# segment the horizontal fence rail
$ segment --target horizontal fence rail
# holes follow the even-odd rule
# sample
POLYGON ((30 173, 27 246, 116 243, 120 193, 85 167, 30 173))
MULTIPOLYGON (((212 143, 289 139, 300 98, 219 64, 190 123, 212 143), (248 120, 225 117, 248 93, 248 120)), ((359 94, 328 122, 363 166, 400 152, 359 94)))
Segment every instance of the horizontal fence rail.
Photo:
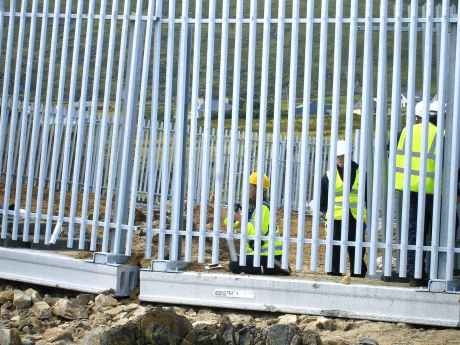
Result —
POLYGON ((0 5, 0 151, 2 239, 50 244, 63 239, 68 248, 143 256, 145 260, 166 259, 215 264, 231 261, 230 268, 237 271, 246 266, 285 273, 289 271, 363 274, 452 280, 459 272, 458 195, 460 84, 460 48, 457 3, 428 1, 422 6, 416 1, 321 1, 279 0, 258 2, 238 0, 180 1, 105 0, 75 1, 9 1, 0 5), (414 114, 429 113, 435 101, 440 105, 433 125, 426 115, 417 120, 414 114))
MULTIPOLYGON (((137 197, 138 203, 146 203, 148 191, 148 159, 147 155, 149 147, 148 139, 153 126, 147 120, 143 131, 144 135, 142 150, 143 154, 140 168, 137 197)), ((300 166, 300 147, 301 141, 298 135, 294 143, 294 174, 298 177, 300 166)), ((224 130, 224 166, 228 167, 230 162, 230 130, 224 130)), ((71 147, 70 158, 75 157, 77 133, 77 117, 72 121, 71 147)), ((281 175, 286 164, 285 156, 286 152, 286 136, 279 143, 281 155, 278 165, 281 175)), ((102 124, 100 120, 96 120, 94 127, 95 146, 93 150, 96 153, 99 149, 98 145, 102 129, 102 124)), ((83 192, 85 176, 85 163, 88 158, 84 154, 80 168, 80 178, 78 183, 79 192, 83 192)), ((89 191, 93 193, 96 187, 96 166, 92 163, 90 173, 89 191)), ((243 152, 244 132, 238 131, 237 150, 243 152)), ((102 173, 103 177, 102 192, 107 189, 107 178, 109 166, 106 164, 102 173)), ((278 194, 279 198, 277 202, 278 207, 282 207, 284 195, 283 186, 280 186, 278 194)), ((203 136, 203 128, 199 127, 197 134, 197 144, 202 146, 203 136)), ((155 185, 155 205, 159 207, 160 185, 155 185)), ((56 133, 56 124, 53 116, 49 123, 49 132, 56 133)), ((312 194, 312 181, 308 181, 307 200, 311 200, 312 194)), ((113 123, 108 121, 106 130, 110 139, 113 131, 113 123)), ((103 149, 105 153, 104 162, 109 163, 110 145, 103 149)), ((228 193, 228 185, 223 191, 222 206, 226 205, 228 193)), ((240 185, 243 173, 241 170, 236 172, 236 183, 240 185)), ((88 132, 90 128, 89 115, 84 122, 84 131, 88 132)), ((271 171, 271 160, 268 155, 265 165, 269 174, 271 171)), ((241 154, 237 156, 237 164, 241 169, 244 156, 241 154)), ((31 176, 34 181, 38 182, 38 166, 31 176)), ((28 133, 32 131, 33 123, 28 119, 26 124, 28 133)), ((298 205, 298 192, 292 195, 293 205, 298 205)), ((213 146, 216 142, 216 132, 211 131, 211 142, 213 146)), ((329 152, 329 143, 323 147, 323 155, 327 156, 329 152)), ((271 151, 272 140, 267 138, 268 153, 271 151)), ((15 152, 17 152, 21 141, 16 137, 15 152)), ((161 138, 163 125, 161 122, 157 133, 161 138)), ((18 153, 14 157, 13 165, 18 166, 18 153)), ((161 174, 157 160, 155 176, 161 174)), ((314 139, 309 139, 310 153, 314 144, 314 139)), ((6 161, 0 174, 6 176, 6 161)), ((326 172, 327 157, 323 165, 322 174, 326 172)), ((253 133, 253 144, 257 143, 257 134, 253 133)), ((199 177, 200 164, 198 163, 195 169, 199 177)), ((56 182, 60 184, 60 171, 58 171, 56 182)), ((255 161, 252 159, 251 170, 255 170, 255 161)), ((28 172, 24 171, 23 179, 27 180, 28 172)), ((61 152, 58 161, 63 161, 63 152, 61 152)), ((96 157, 94 153, 90 159, 93 163, 96 157)), ((313 153, 310 158, 310 166, 314 159, 313 153)), ((253 145, 253 158, 257 147, 253 145)), ((40 133, 43 129, 43 122, 39 128, 40 133)), ((228 170, 226 170, 225 180, 228 179, 228 170)), ((161 150, 161 145, 157 144, 157 150, 161 150)), ((68 187, 72 186, 72 181, 68 181, 68 187)), ((237 199, 241 199, 241 192, 237 195, 237 199)), ((196 191, 200 190, 200 186, 196 185, 196 191)), ((173 135, 176 131, 170 130, 173 135)), ((122 130, 121 124, 118 130, 122 130)))

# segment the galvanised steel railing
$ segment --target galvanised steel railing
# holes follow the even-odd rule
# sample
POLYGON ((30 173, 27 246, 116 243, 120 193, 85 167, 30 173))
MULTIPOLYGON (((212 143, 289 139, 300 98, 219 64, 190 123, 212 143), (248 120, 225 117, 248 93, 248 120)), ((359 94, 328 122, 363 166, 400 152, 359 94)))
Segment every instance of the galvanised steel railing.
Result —
MULTIPOLYGON (((415 253, 415 278, 421 278, 430 261, 430 277, 452 279, 457 266, 457 205, 460 78, 460 43, 457 10, 446 0, 436 7, 433 0, 420 7, 417 1, 262 1, 129 1, 23 1, 9 0, 0 10, 0 57, 2 94, 0 116, 0 161, 3 191, 2 238, 51 242, 54 238, 67 236, 67 246, 73 247, 77 232, 79 248, 84 249, 87 236, 92 250, 131 255, 138 227, 145 227, 146 237, 142 239, 146 258, 177 259, 183 255, 186 261, 219 263, 222 259, 222 242, 239 240, 240 265, 246 264, 246 243, 254 242, 254 265, 260 265, 263 241, 269 241, 268 266, 273 267, 275 240, 283 243, 282 267, 295 266, 295 270, 332 271, 334 245, 340 247, 340 272, 346 272, 348 248, 355 248, 354 273, 361 273, 361 258, 365 252, 370 274, 376 274, 378 257, 384 257, 384 275, 391 275, 397 257, 399 274, 406 277, 409 258, 415 253), (400 130, 406 126, 408 144, 413 139, 415 104, 420 93, 426 111, 435 96, 442 108, 437 117, 435 146, 436 164, 432 211, 423 182, 419 186, 416 209, 411 206, 410 180, 412 145, 405 145, 404 192, 395 191, 396 156, 400 130), (333 214, 336 204, 335 157, 339 137, 346 141, 343 198, 340 239, 334 238, 332 216, 323 227, 320 203, 323 177, 328 170, 327 214, 333 214), (359 164, 356 227, 356 239, 350 240, 350 192, 352 158, 359 164), (247 221, 250 207, 248 178, 252 171, 259 171, 255 213, 255 236, 248 235, 247 221), (262 233, 263 172, 271 177, 269 233, 262 233), (241 226, 238 234, 233 229, 235 203, 242 203, 241 226), (137 223, 135 213, 140 201, 146 202, 146 224, 137 223), (401 213, 401 222, 395 222, 394 213, 401 213), (401 98, 407 99, 407 107, 401 107, 401 98), (311 205, 311 216, 307 214, 307 204, 311 205), (204 96, 204 111, 199 107, 204 96)), ((428 119, 423 119, 420 159, 420 182, 427 178, 428 119)))

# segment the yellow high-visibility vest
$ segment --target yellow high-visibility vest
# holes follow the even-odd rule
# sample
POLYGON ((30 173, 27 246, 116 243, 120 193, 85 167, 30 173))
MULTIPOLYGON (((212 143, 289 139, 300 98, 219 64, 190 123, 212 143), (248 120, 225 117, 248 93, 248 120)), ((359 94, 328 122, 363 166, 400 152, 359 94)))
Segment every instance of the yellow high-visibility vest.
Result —
MULTIPOLYGON (((337 170, 336 171, 336 189, 334 207, 334 220, 342 220, 343 210, 343 189, 344 183, 337 170)), ((355 219, 357 219, 358 198, 359 176, 359 169, 357 169, 355 178, 351 189, 349 193, 349 207, 350 211, 355 219)), ((365 223, 366 220, 366 210, 364 207, 364 213, 363 217, 365 223)))
MULTIPOLYGON (((270 211, 268 205, 262 203, 262 224, 261 235, 266 237, 269 233, 270 211)), ((256 236, 256 230, 255 226, 256 218, 256 212, 255 209, 252 213, 251 218, 247 224, 247 236, 256 236)), ((269 241, 261 241, 261 249, 260 256, 268 256, 269 241)), ((274 256, 282 255, 283 243, 280 241, 275 241, 275 249, 274 256)), ((251 240, 246 243, 246 255, 254 255, 254 251, 250 243, 253 243, 253 240, 251 240)), ((234 222, 234 228, 240 228, 240 222, 234 222)), ((227 225, 228 218, 224 218, 224 224, 227 225)), ((279 236, 278 231, 276 231, 276 236, 279 236)))
MULTIPOLYGON (((261 236, 268 236, 269 232, 270 215, 270 211, 269 207, 263 203, 262 208, 261 236)), ((254 210, 250 220, 247 225, 247 236, 256 236, 255 220, 256 222, 256 211, 254 210)), ((268 256, 269 241, 262 241, 260 255, 263 256, 268 256)), ((282 255, 283 243, 280 241, 275 241, 275 249, 274 254, 275 256, 282 255)), ((254 251, 252 247, 247 242, 246 247, 246 255, 253 255, 254 251)), ((278 234, 275 235, 278 236, 278 234)))
MULTIPOLYGON (((413 127, 413 135, 411 149, 412 153, 411 157, 410 186, 410 191, 417 192, 419 191, 419 178, 421 158, 422 134, 422 124, 415 124, 413 127)), ((428 141, 426 163, 425 192, 428 194, 433 194, 434 190, 435 159, 435 147, 434 143, 436 137, 437 129, 435 125, 429 123, 428 134, 428 141)), ((402 132, 398 143, 396 159, 396 165, 395 186, 396 190, 402 191, 404 187, 404 177, 405 155, 404 155, 407 133, 406 127, 402 132)))

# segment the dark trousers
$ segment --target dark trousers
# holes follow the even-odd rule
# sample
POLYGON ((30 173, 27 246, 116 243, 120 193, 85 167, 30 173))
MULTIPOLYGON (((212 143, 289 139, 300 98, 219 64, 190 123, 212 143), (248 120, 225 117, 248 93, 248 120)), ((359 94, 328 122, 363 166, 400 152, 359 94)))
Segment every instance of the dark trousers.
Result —
MULTIPOLYGON (((332 261, 332 274, 337 275, 340 273, 340 246, 335 245, 333 246, 332 261)), ((354 217, 350 212, 349 216, 348 239, 350 241, 356 241, 356 221, 354 217)), ((355 246, 348 246, 348 254, 350 262, 350 273, 354 276, 355 258, 355 246)), ((336 241, 341 240, 341 230, 342 220, 334 220, 333 239, 336 241)), ((367 272, 367 266, 364 260, 365 251, 363 247, 362 252, 362 267, 360 276, 365 276, 367 272)))
POLYGON ((231 272, 237 274, 242 273, 258 275, 264 274, 265 275, 288 275, 290 271, 283 270, 280 266, 281 261, 282 257, 281 255, 275 256, 275 268, 268 268, 268 256, 260 256, 260 267, 254 267, 254 259, 253 255, 246 255, 246 266, 240 266, 238 261, 231 261, 229 267, 231 272))
MULTIPOLYGON (((416 245, 417 225, 417 215, 420 210, 418 210, 418 192, 411 192, 410 195, 409 220, 408 233, 408 245, 416 245)), ((433 194, 426 194, 425 209, 422 211, 425 212, 424 231, 424 240, 423 245, 429 245, 431 241, 432 220, 433 212, 433 194)), ((415 266, 415 250, 409 250, 407 258, 407 278, 414 278, 415 266)), ((429 253, 425 252, 424 251, 422 269, 424 278, 428 272, 428 267, 427 263, 429 259, 429 253)))

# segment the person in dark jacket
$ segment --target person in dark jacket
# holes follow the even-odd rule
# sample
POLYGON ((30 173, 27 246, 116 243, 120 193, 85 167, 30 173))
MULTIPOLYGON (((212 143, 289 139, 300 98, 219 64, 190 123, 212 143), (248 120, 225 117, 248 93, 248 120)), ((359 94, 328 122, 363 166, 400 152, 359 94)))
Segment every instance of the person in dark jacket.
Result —
MULTIPOLYGON (((333 215, 334 219, 333 234, 333 240, 337 241, 341 239, 342 215, 343 211, 342 202, 343 202, 344 170, 346 143, 342 140, 337 141, 336 170, 336 188, 333 215)), ((348 241, 355 241, 356 237, 356 225, 358 201, 359 173, 359 165, 355 162, 351 161, 350 187, 349 200, 349 213, 348 236, 348 241)), ((322 177, 321 186, 320 211, 327 214, 326 216, 329 217, 328 210, 328 196, 329 180, 328 173, 322 177)), ((365 251, 362 249, 362 268, 360 274, 354 274, 355 260, 355 246, 348 246, 348 254, 350 262, 351 277, 365 277, 367 273, 367 266, 364 260, 365 251)), ((340 246, 334 245, 332 256, 332 270, 328 275, 340 276, 340 246)), ((364 209, 364 222, 366 218, 366 212, 364 209)))

